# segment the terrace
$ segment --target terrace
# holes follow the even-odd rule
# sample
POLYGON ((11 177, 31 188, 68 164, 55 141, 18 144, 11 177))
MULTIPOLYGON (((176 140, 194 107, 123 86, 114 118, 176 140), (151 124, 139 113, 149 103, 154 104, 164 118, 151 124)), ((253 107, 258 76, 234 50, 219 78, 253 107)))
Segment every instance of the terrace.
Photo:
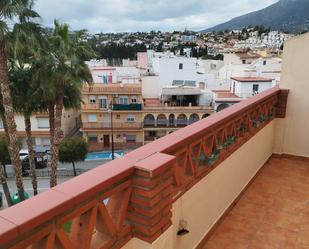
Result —
MULTIPOLYGON (((271 156, 275 117, 284 117, 287 97, 287 91, 274 88, 166 136, 129 153, 121 158, 98 167, 19 204, 0 212, 0 242, 3 248, 89 248, 119 248, 123 246, 129 248, 134 243, 145 243, 149 246, 159 239, 165 238, 171 243, 181 243, 177 240, 173 241, 173 233, 177 231, 179 220, 187 219, 191 231, 194 243, 199 241, 234 200, 267 159, 271 156), (242 157, 254 150, 256 157, 246 159, 242 157), (189 215, 188 210, 193 205, 197 207, 196 214, 189 215), (239 164, 240 156, 243 162, 239 164)), ((181 248, 192 248, 192 243, 184 241, 181 248)))
POLYGON ((276 87, 250 98, 139 148, 121 158, 98 167, 19 204, 0 212, 0 241, 1 249, 30 248, 55 248, 59 249, 76 248, 173 249, 209 248, 252 249, 283 249, 287 248, 300 249, 308 248, 308 171, 309 139, 306 128, 309 124, 308 109, 308 72, 305 53, 308 54, 309 34, 292 39, 285 44, 284 67, 281 87, 291 91, 276 87))
POLYGON ((298 249, 309 248, 309 204, 308 200, 309 192, 309 172, 308 161, 301 160, 293 158, 280 158, 272 157, 266 164, 252 183, 221 223, 213 232, 205 246, 204 249, 227 248, 242 248, 250 249, 257 248, 267 248, 271 249, 280 248, 285 248, 298 249))

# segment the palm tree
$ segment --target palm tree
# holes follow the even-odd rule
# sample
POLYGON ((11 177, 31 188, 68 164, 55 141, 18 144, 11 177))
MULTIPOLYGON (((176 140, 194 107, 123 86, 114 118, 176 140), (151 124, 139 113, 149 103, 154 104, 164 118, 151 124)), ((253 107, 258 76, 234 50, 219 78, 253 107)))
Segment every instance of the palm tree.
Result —
POLYGON ((36 174, 35 162, 34 158, 35 154, 33 147, 31 127, 31 120, 30 118, 33 113, 39 111, 40 109, 38 96, 35 95, 35 90, 32 83, 32 69, 30 65, 26 67, 21 67, 16 64, 12 64, 10 71, 10 85, 13 101, 14 110, 18 113, 21 113, 24 117, 26 136, 27 145, 29 154, 29 162, 34 196, 38 194, 38 186, 36 174))
POLYGON ((7 178, 5 170, 5 165, 10 162, 9 154, 7 144, 7 142, 5 138, 1 136, 0 139, 0 178, 0 182, 3 188, 4 193, 9 207, 13 205, 11 196, 10 192, 6 179, 7 178))
MULTIPOLYGON (((32 30, 38 26, 31 22, 33 18, 36 18, 40 16, 33 10, 33 0, 1 0, 0 3, 0 84, 4 110, 5 118, 4 122, 6 122, 9 137, 8 144, 11 159, 15 172, 15 179, 20 201, 24 200, 24 190, 22 176, 22 169, 19 157, 19 149, 16 131, 16 125, 14 117, 14 113, 11 95, 9 86, 8 63, 7 51, 10 46, 10 41, 20 34, 29 40, 32 38, 32 30), (28 34, 28 36, 23 35, 24 34, 28 34)), ((18 47, 15 47, 13 52, 18 53, 18 47)))
POLYGON ((49 45, 49 50, 45 62, 41 64, 41 69, 39 70, 43 73, 38 77, 42 79, 42 75, 45 75, 43 84, 41 85, 44 97, 47 100, 50 120, 51 148, 51 171, 50 186, 53 187, 57 184, 57 175, 56 175, 59 156, 59 150, 61 131, 61 124, 62 112, 64 107, 64 102, 66 98, 65 90, 68 86, 72 89, 81 89, 83 83, 85 82, 92 83, 92 77, 89 68, 84 61, 95 56, 93 50, 85 43, 80 39, 85 32, 81 31, 73 33, 70 33, 68 25, 59 23, 55 20, 53 34, 48 37, 49 45))

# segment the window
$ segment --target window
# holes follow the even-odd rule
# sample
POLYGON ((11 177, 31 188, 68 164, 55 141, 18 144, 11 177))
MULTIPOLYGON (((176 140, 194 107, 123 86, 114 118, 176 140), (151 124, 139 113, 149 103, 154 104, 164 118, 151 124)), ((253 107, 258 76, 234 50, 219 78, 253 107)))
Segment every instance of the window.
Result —
POLYGON ((89 114, 88 117, 88 122, 97 122, 97 116, 93 114, 89 114))
POLYGON ((96 102, 96 97, 94 95, 90 95, 89 98, 89 104, 95 104, 96 102))
POLYGON ((246 60, 242 60, 242 64, 246 64, 246 60))
POLYGON ((48 128, 49 128, 49 118, 37 118, 38 126, 38 128, 43 128, 41 129, 48 128))
POLYGON ((149 131, 149 136, 152 137, 156 137, 157 133, 156 131, 149 131))
POLYGON ((136 135, 127 135, 126 138, 126 142, 136 142, 136 135))
POLYGON ((107 108, 107 100, 106 96, 99 96, 99 108, 107 108))
POLYGON ((182 70, 183 68, 183 63, 179 63, 179 70, 182 70))
POLYGON ((120 114, 117 114, 116 117, 116 119, 120 119, 120 114))
POLYGON ((95 135, 89 135, 88 138, 88 142, 97 142, 97 138, 99 138, 95 135))
POLYGON ((131 96, 131 103, 137 103, 137 96, 131 96))
POLYGON ((264 67, 267 63, 267 61, 265 59, 263 62, 264 67))
POLYGON ((119 99, 119 104, 128 104, 128 96, 120 96, 119 99))
POLYGON ((259 85, 257 84, 253 84, 253 91, 254 95, 256 93, 258 93, 259 89, 259 85))
POLYGON ((41 138, 41 143, 43 147, 48 146, 50 146, 50 138, 41 138))
POLYGON ((135 116, 133 115, 128 115, 127 118, 127 122, 135 122, 135 116))

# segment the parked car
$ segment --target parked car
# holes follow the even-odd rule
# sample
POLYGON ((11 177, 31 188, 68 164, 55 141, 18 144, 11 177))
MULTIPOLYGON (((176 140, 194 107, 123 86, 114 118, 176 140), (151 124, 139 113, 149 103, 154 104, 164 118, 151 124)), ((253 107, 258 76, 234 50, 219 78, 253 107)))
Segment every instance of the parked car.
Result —
MULTIPOLYGON (((35 164, 36 169, 39 169, 47 167, 47 156, 43 153, 36 153, 34 158, 35 164)), ((29 155, 25 156, 23 160, 21 160, 23 170, 29 170, 30 168, 29 159, 29 155)))
POLYGON ((23 149, 19 151, 19 156, 20 160, 21 160, 25 159, 28 155, 29 154, 28 150, 24 149, 23 149))

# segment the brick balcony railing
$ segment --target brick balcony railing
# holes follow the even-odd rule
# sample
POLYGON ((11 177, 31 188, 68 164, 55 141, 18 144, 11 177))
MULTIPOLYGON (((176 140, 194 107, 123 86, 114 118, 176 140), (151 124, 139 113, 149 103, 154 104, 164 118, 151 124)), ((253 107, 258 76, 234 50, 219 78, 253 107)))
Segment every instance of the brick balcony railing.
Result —
POLYGON ((224 160, 276 117, 284 117, 288 91, 273 88, 202 120, 148 144, 116 160, 103 165, 70 180, 19 204, 0 212, 0 241, 1 249, 12 248, 26 248, 30 246, 34 248, 119 248, 134 237, 151 243, 170 227, 172 214, 171 209, 174 201, 176 200, 216 167, 224 160))

